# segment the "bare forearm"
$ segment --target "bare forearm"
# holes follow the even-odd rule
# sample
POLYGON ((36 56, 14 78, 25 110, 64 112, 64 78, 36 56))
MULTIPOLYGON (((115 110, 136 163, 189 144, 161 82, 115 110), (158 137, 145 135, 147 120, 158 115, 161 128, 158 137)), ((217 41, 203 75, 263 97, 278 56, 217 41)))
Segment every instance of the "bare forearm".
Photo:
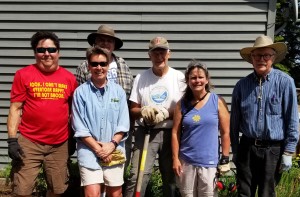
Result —
POLYGON ((141 118, 141 108, 137 107, 132 108, 130 109, 131 115, 134 119, 135 120, 136 120, 140 118, 141 118))
POLYGON ((179 149, 179 140, 178 136, 179 138, 178 134, 172 131, 172 145, 171 143, 172 147, 172 156, 173 160, 176 159, 178 159, 179 149))
POLYGON ((221 135, 221 139, 222 153, 224 156, 229 156, 230 146, 230 138, 229 134, 223 134, 225 135, 221 135))
POLYGON ((115 134, 112 139, 113 140, 115 141, 119 144, 122 139, 124 135, 124 132, 119 132, 115 134))
POLYGON ((91 149, 96 153, 101 149, 100 145, 98 143, 93 137, 89 136, 90 137, 81 137, 81 140, 91 149))
POLYGON ((21 119, 21 109, 22 103, 11 103, 10 110, 9 108, 9 113, 7 121, 7 125, 8 135, 9 138, 13 138, 17 137, 18 126, 19 126, 21 119))

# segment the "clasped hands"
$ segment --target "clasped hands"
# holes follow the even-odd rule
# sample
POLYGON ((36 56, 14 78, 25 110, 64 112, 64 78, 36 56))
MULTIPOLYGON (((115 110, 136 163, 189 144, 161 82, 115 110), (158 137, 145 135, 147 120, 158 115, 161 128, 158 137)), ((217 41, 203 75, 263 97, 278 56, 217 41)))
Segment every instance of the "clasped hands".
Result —
POLYGON ((97 141, 97 142, 99 145, 99 146, 95 152, 96 156, 100 158, 104 163, 108 163, 111 162, 112 157, 111 153, 115 150, 115 145, 113 143, 109 142, 101 142, 97 141))
POLYGON ((164 120, 168 118, 169 118, 169 114, 168 110, 163 107, 157 106, 145 106, 141 108, 141 113, 143 120, 146 124, 151 125, 155 125, 164 120))

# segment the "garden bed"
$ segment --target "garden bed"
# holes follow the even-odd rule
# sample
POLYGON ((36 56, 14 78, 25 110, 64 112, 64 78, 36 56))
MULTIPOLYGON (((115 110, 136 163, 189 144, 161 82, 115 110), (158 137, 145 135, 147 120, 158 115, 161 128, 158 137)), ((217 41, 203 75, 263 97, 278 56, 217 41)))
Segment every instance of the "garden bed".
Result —
POLYGON ((0 178, 0 197, 10 197, 11 195, 11 187, 10 185, 6 183, 6 179, 4 178, 0 178))

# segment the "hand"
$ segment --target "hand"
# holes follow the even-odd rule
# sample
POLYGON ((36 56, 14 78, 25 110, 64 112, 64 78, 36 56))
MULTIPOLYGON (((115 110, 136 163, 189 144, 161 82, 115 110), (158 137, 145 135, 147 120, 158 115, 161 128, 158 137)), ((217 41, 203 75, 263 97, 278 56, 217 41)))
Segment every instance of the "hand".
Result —
POLYGON ((94 153, 95 153, 97 157, 101 158, 102 151, 102 147, 99 143, 100 142, 96 142, 99 144, 98 145, 95 149, 94 147, 94 153))
POLYGON ((9 138, 7 139, 8 145, 8 153, 9 157, 13 160, 20 161, 22 160, 21 156, 24 156, 24 153, 21 148, 18 142, 17 138, 9 138))
POLYGON ((292 166, 292 155, 289 155, 283 154, 281 160, 281 165, 279 171, 281 173, 285 171, 288 171, 292 166))
POLYGON ((101 158, 105 158, 111 154, 115 149, 115 145, 111 142, 98 142, 98 144, 102 147, 101 151, 98 156, 101 158))
POLYGON ((230 171, 229 156, 225 156, 223 154, 220 160, 218 165, 218 169, 220 173, 221 174, 225 174, 226 172, 230 171))
POLYGON ((156 118, 156 113, 157 109, 156 111, 155 108, 151 106, 145 106, 141 108, 141 114, 143 119, 147 124, 152 125, 153 125, 156 118))
POLYGON ((68 141, 68 150, 69 156, 71 156, 75 153, 77 145, 77 142, 75 138, 74 137, 74 133, 75 133, 71 126, 69 126, 70 130, 68 141))
POLYGON ((183 172, 180 160, 178 159, 173 159, 173 168, 175 175, 180 176, 183 172))
POLYGON ((106 157, 101 159, 100 161, 100 165, 103 166, 111 166, 123 164, 126 162, 125 154, 121 151, 117 149, 113 151, 110 155, 106 157))
POLYGON ((111 154, 107 156, 108 157, 102 158, 102 159, 104 163, 108 163, 112 161, 112 155, 111 154))
POLYGON ((159 124, 157 123, 161 122, 166 119, 169 118, 169 113, 167 109, 163 107, 155 107, 154 110, 156 114, 156 116, 154 122, 155 124, 159 124))

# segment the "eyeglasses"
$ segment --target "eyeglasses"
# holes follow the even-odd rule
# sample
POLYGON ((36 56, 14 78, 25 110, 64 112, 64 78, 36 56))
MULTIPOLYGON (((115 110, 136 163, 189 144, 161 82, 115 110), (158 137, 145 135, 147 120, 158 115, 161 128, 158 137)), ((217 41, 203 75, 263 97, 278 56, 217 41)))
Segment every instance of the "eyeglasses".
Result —
POLYGON ((50 53, 56 53, 57 52, 57 48, 53 47, 46 48, 40 47, 38 48, 36 48, 36 52, 39 53, 45 53, 47 51, 50 53))
POLYGON ((165 49, 159 48, 157 49, 151 50, 150 52, 152 56, 166 56, 166 55, 168 51, 168 49, 165 49))
POLYGON ((106 67, 108 64, 108 62, 90 62, 89 64, 93 67, 97 67, 99 65, 102 67, 106 67))
POLYGON ((95 41, 96 44, 103 43, 107 43, 105 42, 110 43, 115 43, 115 39, 114 38, 106 37, 108 38, 101 36, 99 37, 97 37, 95 41))
POLYGON ((270 60, 273 55, 274 57, 274 54, 264 54, 262 55, 258 54, 251 54, 251 57, 255 59, 256 61, 261 60, 262 56, 265 61, 270 60))

